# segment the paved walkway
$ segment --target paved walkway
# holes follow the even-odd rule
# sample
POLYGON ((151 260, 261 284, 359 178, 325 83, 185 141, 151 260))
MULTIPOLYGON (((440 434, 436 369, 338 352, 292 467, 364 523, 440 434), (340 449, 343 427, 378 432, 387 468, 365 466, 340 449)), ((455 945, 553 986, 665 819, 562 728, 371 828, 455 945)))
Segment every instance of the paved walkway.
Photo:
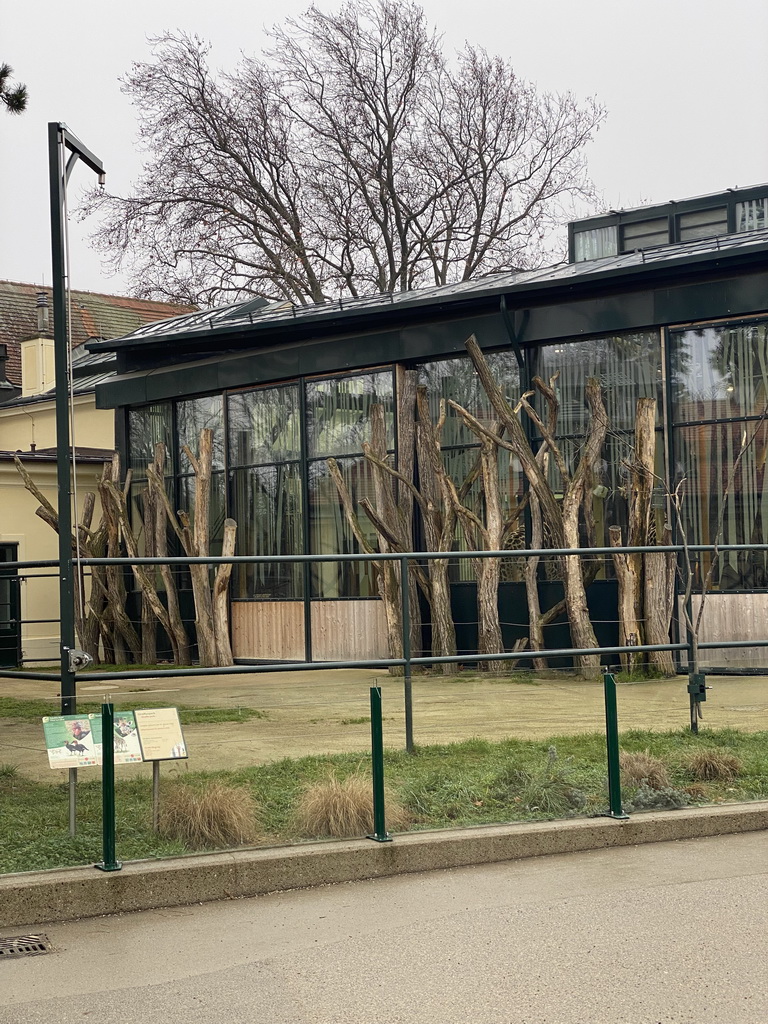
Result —
POLYGON ((40 957, 0 963, 0 1024, 154 1024, 171 1020, 194 1024, 359 1024, 375 1020, 401 1024, 617 1024, 764 1024, 768 1017, 768 929, 768 841, 764 832, 557 856, 283 893, 258 898, 53 925, 45 929, 57 952, 40 957))

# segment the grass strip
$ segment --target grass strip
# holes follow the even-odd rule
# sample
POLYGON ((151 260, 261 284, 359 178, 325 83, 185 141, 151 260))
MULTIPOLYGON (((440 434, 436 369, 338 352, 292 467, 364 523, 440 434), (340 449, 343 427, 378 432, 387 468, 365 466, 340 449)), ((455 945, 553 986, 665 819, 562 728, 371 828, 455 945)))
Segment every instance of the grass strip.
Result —
MULTIPOLYGON (((543 742, 511 739, 495 743, 477 739, 460 743, 419 747, 412 756, 401 750, 386 750, 385 767, 387 784, 410 812, 413 828, 421 829, 547 819, 599 813, 607 807, 604 735, 595 733, 552 737, 543 742)), ((53 785, 25 779, 11 764, 0 767, 0 872, 24 871, 96 862, 101 856, 101 789, 98 777, 78 782, 78 836, 71 840, 67 830, 68 800, 66 783, 53 785)), ((635 729, 621 734, 621 747, 627 751, 646 751, 663 761, 670 775, 670 794, 682 794, 688 804, 707 804, 768 798, 768 732, 747 733, 728 729, 705 731, 694 737, 687 729, 663 733, 635 729), (743 765, 736 778, 700 782, 691 772, 692 754, 715 750, 735 755, 743 765)), ((307 785, 331 777, 368 776, 370 764, 368 752, 289 758, 234 771, 191 772, 176 764, 163 770, 162 793, 179 786, 207 788, 211 783, 245 789, 258 807, 257 829, 263 843, 273 845, 311 839, 296 826, 296 806, 307 785)), ((162 857, 191 851, 182 841, 159 838, 151 829, 151 781, 146 777, 118 781, 116 788, 118 856, 123 860, 162 857)), ((643 792, 625 786, 625 801, 639 800, 643 792)), ((655 806, 677 806, 662 801, 655 806)))

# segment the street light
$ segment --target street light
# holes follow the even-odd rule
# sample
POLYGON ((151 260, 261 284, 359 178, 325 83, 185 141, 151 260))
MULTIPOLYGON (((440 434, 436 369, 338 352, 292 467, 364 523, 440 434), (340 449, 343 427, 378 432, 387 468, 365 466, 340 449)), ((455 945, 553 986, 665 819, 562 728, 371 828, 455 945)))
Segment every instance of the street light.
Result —
POLYGON ((50 122, 48 126, 48 142, 50 194, 56 421, 60 589, 60 637, 61 705, 62 714, 74 713, 76 709, 76 693, 75 674, 80 659, 75 647, 73 562, 72 555, 71 466, 68 398, 70 345, 66 295, 69 279, 69 268, 67 264, 65 211, 67 183, 77 161, 81 160, 98 175, 99 184, 105 184, 104 165, 60 122, 50 122))

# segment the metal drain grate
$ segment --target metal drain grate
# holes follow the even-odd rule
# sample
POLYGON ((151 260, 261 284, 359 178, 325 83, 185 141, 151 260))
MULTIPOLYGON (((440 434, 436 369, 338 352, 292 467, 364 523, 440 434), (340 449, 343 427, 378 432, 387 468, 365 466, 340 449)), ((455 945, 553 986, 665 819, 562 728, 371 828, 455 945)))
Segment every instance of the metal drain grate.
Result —
POLYGON ((13 958, 41 955, 51 951, 51 946, 46 935, 41 934, 0 938, 0 959, 15 957, 13 958))

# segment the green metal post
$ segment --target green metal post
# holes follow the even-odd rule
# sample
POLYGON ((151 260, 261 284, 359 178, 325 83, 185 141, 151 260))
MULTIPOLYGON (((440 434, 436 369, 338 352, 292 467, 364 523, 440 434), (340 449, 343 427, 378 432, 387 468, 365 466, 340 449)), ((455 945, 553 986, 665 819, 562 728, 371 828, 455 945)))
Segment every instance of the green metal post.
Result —
POLYGON ((607 671, 604 675, 604 687, 607 755, 609 802, 609 810, 607 816, 617 819, 627 819, 628 815, 623 812, 621 793, 621 783, 619 759, 619 746, 617 712, 616 687, 615 677, 607 671))
POLYGON ((103 830, 103 861, 94 866, 105 872, 119 871, 123 865, 116 859, 116 847, 114 759, 114 705, 110 703, 103 703, 101 720, 102 730, 102 786, 103 830))
POLYGON ((404 665, 404 697, 405 719, 406 749, 407 753, 413 753, 414 748, 413 729, 412 675, 411 664, 410 611, 409 603, 410 599, 408 572, 408 560, 406 555, 400 562, 400 582, 402 617, 402 632, 404 665))
POLYGON ((388 842, 392 841, 386 830, 385 815, 383 739, 382 718, 382 694, 380 686, 370 687, 371 731, 372 753, 373 798, 374 833, 367 837, 378 842, 388 842))

